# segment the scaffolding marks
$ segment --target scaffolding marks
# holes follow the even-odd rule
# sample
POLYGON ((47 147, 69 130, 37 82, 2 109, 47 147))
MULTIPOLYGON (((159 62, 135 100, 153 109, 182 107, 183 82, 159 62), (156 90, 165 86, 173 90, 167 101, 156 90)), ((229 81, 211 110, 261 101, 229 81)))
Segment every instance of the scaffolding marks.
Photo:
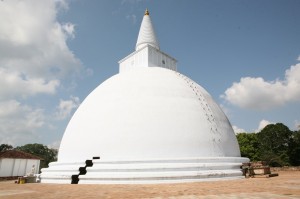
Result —
POLYGON ((177 72, 176 72, 178 76, 182 78, 194 93, 196 96, 204 113, 209 125, 210 125, 210 131, 211 139, 213 146, 211 151, 211 155, 213 156, 218 155, 216 156, 220 156, 223 154, 220 145, 221 141, 221 133, 218 128, 214 114, 211 108, 201 91, 201 87, 195 82, 189 78, 177 72))

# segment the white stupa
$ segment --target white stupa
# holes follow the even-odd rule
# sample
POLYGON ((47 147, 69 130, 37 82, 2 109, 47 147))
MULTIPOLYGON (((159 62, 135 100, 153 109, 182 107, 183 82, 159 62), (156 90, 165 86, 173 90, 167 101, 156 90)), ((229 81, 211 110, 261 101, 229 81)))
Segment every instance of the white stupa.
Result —
POLYGON ((135 51, 120 61, 119 66, 120 72, 104 82, 88 95, 73 116, 66 129, 60 147, 57 162, 50 163, 48 169, 42 169, 41 183, 65 183, 98 184, 155 183, 190 182, 209 180, 242 178, 242 173, 240 167, 243 162, 248 162, 250 159, 240 157, 240 151, 235 135, 228 119, 206 90, 187 77, 177 72, 176 60, 159 49, 159 44, 154 31, 148 10, 146 10, 139 33, 135 51))

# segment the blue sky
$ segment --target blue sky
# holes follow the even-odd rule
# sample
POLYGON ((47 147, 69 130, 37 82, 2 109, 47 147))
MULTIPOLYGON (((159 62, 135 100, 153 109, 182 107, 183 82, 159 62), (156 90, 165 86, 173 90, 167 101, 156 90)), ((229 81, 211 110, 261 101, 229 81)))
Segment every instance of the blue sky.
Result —
POLYGON ((292 130, 296 130, 300 122, 300 1, 296 0, 226 0, 166 0, 162 1, 152 0, 41 0, 2 0, 0 7, 0 143, 7 143, 15 146, 37 142, 53 147, 58 147, 64 131, 73 113, 89 93, 105 80, 118 72, 118 61, 133 52, 144 11, 148 8, 162 50, 178 60, 178 71, 194 80, 206 89, 223 109, 237 132, 255 132, 270 123, 282 122, 292 130))

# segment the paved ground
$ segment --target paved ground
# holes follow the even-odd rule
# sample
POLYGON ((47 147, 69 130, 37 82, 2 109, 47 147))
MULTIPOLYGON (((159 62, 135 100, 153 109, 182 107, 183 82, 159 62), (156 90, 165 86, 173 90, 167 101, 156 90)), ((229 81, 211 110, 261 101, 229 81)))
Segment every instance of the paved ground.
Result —
POLYGON ((99 198, 103 199, 108 198, 112 199, 115 198, 125 199, 132 198, 155 199, 211 199, 226 199, 230 198, 237 199, 243 198, 256 199, 266 198, 283 199, 289 199, 300 198, 300 171, 280 171, 278 177, 266 178, 254 178, 237 180, 205 182, 174 184, 146 185, 68 185, 46 184, 34 183, 36 184, 16 184, 12 181, 5 181, 0 182, 0 198, 10 199, 11 198, 16 199, 20 198, 25 199, 39 198, 46 199, 63 198, 82 199, 99 198))

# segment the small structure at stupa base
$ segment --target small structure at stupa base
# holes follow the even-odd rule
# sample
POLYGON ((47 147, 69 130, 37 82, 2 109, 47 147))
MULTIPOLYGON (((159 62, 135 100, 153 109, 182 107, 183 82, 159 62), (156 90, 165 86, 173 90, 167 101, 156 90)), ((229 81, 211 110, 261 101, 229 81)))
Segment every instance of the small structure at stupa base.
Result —
POLYGON ((224 113, 205 89, 189 78, 177 71, 177 60, 161 51, 155 33, 148 10, 146 10, 139 33, 135 51, 119 62, 119 74, 113 76, 101 84, 89 94, 72 117, 65 131, 60 147, 57 162, 50 163, 48 168, 42 170, 41 183, 92 184, 128 184, 175 183, 244 178, 241 168, 243 162, 249 162, 248 158, 241 157, 238 143, 230 123, 224 113))
POLYGON ((258 178, 256 177, 262 177, 266 178, 278 176, 278 173, 271 173, 271 169, 269 165, 267 165, 266 161, 258 161, 256 162, 249 162, 243 163, 242 167, 243 171, 243 175, 247 178, 252 177, 258 178))

